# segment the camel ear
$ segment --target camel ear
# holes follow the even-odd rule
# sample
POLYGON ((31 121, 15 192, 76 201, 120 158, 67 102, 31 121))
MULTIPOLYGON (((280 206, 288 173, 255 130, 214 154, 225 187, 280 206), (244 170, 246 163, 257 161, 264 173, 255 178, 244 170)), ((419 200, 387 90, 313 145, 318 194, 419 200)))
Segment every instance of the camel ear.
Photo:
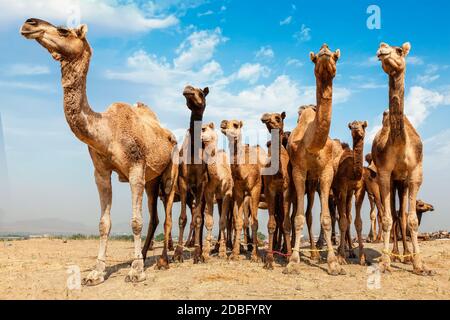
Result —
POLYGON ((281 118, 284 120, 286 117, 286 112, 283 111, 281 114, 281 118))
POLYGON ((209 93, 209 88, 207 87, 206 86, 203 90, 204 96, 206 97, 209 93))
POLYGON ((213 122, 212 122, 208 124, 209 127, 214 130, 215 126, 213 122))
POLYGON ((348 123, 348 127, 351 131, 352 127, 352 123, 348 123))
POLYGON ((363 126, 363 128, 367 128, 368 126, 368 122, 366 121, 364 121, 363 126))
POLYGON ((339 59, 341 55, 340 49, 337 49, 335 53, 334 54, 335 59, 336 61, 339 60, 339 59))
POLYGON ((221 126, 220 124, 221 129, 226 129, 228 125, 228 121, 227 120, 223 120, 222 122, 221 120, 221 126))
POLYGON ((316 63, 317 59, 317 55, 313 52, 310 52, 310 58, 313 63, 316 63))
POLYGON ((403 44, 402 47, 403 51, 403 55, 406 57, 409 53, 411 49, 411 44, 408 42, 407 42, 403 44))
POLYGON ((83 24, 79 26, 76 30, 76 31, 78 38, 83 39, 85 39, 86 35, 88 31, 88 26, 85 24, 83 24))
POLYGON ((240 124, 240 128, 242 128, 244 124, 243 125, 243 121, 240 121, 239 124, 240 124))

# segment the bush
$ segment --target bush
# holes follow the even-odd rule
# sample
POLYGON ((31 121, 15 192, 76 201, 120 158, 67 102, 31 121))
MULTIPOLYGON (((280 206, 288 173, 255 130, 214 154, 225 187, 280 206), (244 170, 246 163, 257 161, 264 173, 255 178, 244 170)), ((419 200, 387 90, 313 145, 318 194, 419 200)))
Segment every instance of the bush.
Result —
POLYGON ((164 241, 164 235, 165 234, 161 233, 156 236, 154 238, 155 241, 160 242, 164 241))
POLYGON ((262 233, 258 231, 258 232, 257 236, 260 241, 264 241, 266 238, 266 236, 262 233))

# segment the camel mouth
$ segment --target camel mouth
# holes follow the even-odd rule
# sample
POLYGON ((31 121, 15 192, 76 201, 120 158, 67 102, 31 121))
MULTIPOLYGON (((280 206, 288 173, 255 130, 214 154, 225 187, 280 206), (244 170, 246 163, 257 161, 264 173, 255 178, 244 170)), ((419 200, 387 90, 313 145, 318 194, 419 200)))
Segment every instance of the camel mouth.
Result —
POLYGON ((377 54, 378 59, 381 61, 389 56, 390 56, 390 52, 381 51, 381 49, 377 54))
POLYGON ((34 40, 32 39, 36 39, 41 38, 44 32, 43 30, 24 30, 23 26, 22 29, 20 31, 21 35, 27 39, 34 40))

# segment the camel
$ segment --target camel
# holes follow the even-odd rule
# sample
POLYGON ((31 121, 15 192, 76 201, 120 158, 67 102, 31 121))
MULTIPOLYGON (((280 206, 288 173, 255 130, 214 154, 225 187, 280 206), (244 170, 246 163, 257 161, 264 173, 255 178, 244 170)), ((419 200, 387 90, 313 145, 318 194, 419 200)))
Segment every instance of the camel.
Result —
POLYGON ((242 132, 243 122, 236 120, 223 120, 221 123, 221 131, 227 138, 229 143, 231 170, 233 179, 234 188, 233 197, 238 210, 233 210, 233 216, 235 228, 233 250, 230 259, 235 260, 240 260, 240 240, 243 223, 243 217, 246 197, 249 197, 250 220, 249 224, 252 230, 252 238, 253 246, 247 246, 252 251, 251 258, 252 262, 258 262, 258 239, 257 235, 258 227, 258 208, 262 186, 262 179, 261 174, 262 168, 266 166, 267 160, 266 152, 260 146, 250 147, 252 146, 242 144, 242 132))
POLYGON ((331 123, 332 101, 332 89, 333 79, 336 74, 336 64, 340 56, 340 49, 333 53, 325 43, 317 54, 310 52, 310 57, 315 66, 317 106, 317 112, 312 108, 307 108, 301 112, 297 125, 290 135, 288 145, 288 151, 292 167, 292 177, 294 182, 297 198, 297 209, 295 215, 295 243, 286 272, 298 272, 297 266, 300 261, 299 253, 302 229, 305 220, 304 205, 305 188, 309 181, 314 180, 319 181, 321 208, 321 224, 324 229, 328 252, 327 262, 329 274, 334 275, 345 274, 344 270, 339 263, 335 255, 331 240, 331 220, 328 203, 330 191, 334 173, 333 162, 333 141, 328 137, 331 123))
MULTIPOLYGON (((291 254, 291 242, 290 237, 291 227, 291 223, 289 215, 290 201, 290 183, 289 160, 289 156, 283 144, 284 132, 284 120, 286 116, 285 112, 280 113, 266 113, 262 116, 261 120, 266 126, 269 132, 273 135, 272 139, 279 139, 278 150, 272 150, 273 145, 271 143, 268 156, 271 162, 274 160, 279 162, 277 174, 271 175, 267 175, 263 176, 264 186, 264 193, 268 208, 269 216, 268 226, 269 240, 268 250, 264 267, 267 269, 273 269, 273 264, 274 258, 273 253, 274 235, 277 228, 280 234, 283 233, 288 256, 291 254)), ((279 237, 276 242, 281 246, 281 237, 279 237)))
POLYGON ((373 163, 372 156, 370 152, 364 157, 369 166, 363 168, 363 178, 365 191, 368 196, 370 207, 370 214, 371 226, 368 238, 372 242, 377 242, 381 241, 381 230, 383 211, 383 207, 381 201, 381 197, 379 187, 376 176, 377 174, 376 166, 373 163), (378 222, 378 233, 377 230, 377 220, 378 222))
POLYGON ((194 242, 195 248, 193 260, 194 265, 203 259, 201 245, 202 241, 203 215, 205 207, 204 194, 205 187, 208 179, 207 174, 207 167, 203 160, 201 140, 201 133, 203 114, 206 107, 206 97, 209 93, 209 88, 200 89, 190 86, 186 86, 183 93, 186 99, 186 105, 191 111, 189 131, 185 138, 180 154, 180 163, 178 185, 181 203, 181 212, 179 220, 179 235, 178 244, 173 257, 175 261, 183 262, 183 241, 184 229, 187 223, 186 204, 191 207, 194 230, 194 242))
POLYGON ((209 257, 212 239, 212 230, 214 222, 213 217, 214 198, 216 199, 219 209, 220 218, 219 229, 219 258, 226 258, 226 242, 225 230, 227 226, 227 220, 230 208, 233 209, 232 204, 233 180, 229 161, 225 150, 217 150, 217 142, 218 136, 214 129, 214 123, 210 123, 202 126, 201 138, 204 149, 204 159, 207 165, 208 181, 205 188, 205 199, 206 203, 205 220, 205 224, 207 233, 205 243, 203 247, 203 258, 207 261, 209 257))
MULTIPOLYGON (((127 281, 136 282, 145 280, 144 262, 141 250, 142 208, 142 197, 145 189, 150 199, 154 196, 151 191, 168 169, 172 170, 172 154, 176 147, 175 137, 167 130, 162 127, 153 111, 141 104, 134 108, 130 105, 123 103, 112 103, 105 112, 99 113, 92 110, 88 102, 86 91, 86 82, 92 51, 86 37, 88 27, 83 25, 73 29, 58 27, 40 19, 30 18, 22 26, 21 33, 26 39, 35 40, 49 52, 55 60, 60 61, 62 74, 62 85, 64 93, 64 112, 68 125, 77 138, 87 145, 95 170, 95 179, 100 197, 101 217, 99 226, 100 242, 96 266, 82 282, 86 285, 95 285, 105 281, 106 271, 106 249, 111 226, 110 214, 112 198, 111 175, 113 171, 117 173, 120 181, 130 183, 132 198, 132 218, 131 222, 134 238, 134 260, 126 277, 127 281)), ((166 207, 166 241, 171 225, 171 204, 173 197, 172 191, 166 207)), ((171 181, 167 189, 172 189, 176 181, 171 181)))
MULTIPOLYGON (((380 263, 380 269, 384 272, 392 270, 390 266, 391 261, 389 249, 390 235, 393 221, 392 214, 395 210, 395 189, 399 192, 401 225, 402 233, 406 234, 407 223, 411 234, 413 249, 413 272, 422 275, 430 275, 434 273, 424 264, 421 255, 418 240, 418 220, 416 212, 416 198, 423 179, 423 146, 420 136, 404 114, 404 83, 406 67, 406 58, 412 48, 408 42, 399 47, 392 47, 385 43, 381 43, 377 53, 383 69, 389 75, 389 111, 386 115, 382 128, 375 136, 372 147, 372 156, 378 172, 377 175, 384 209, 383 224, 383 238, 384 246, 383 253, 380 263)), ((409 248, 404 246, 404 255, 410 255, 409 248)))
POLYGON ((353 142, 353 151, 349 148, 345 150, 341 157, 335 178, 332 186, 336 201, 339 214, 340 243, 338 251, 338 258, 341 264, 346 264, 346 238, 349 246, 350 257, 354 257, 350 232, 352 219, 351 214, 351 208, 353 196, 356 198, 355 203, 356 210, 355 225, 357 232, 359 247, 359 261, 361 265, 365 265, 365 257, 363 249, 361 209, 365 193, 363 181, 363 157, 365 132, 368 125, 367 121, 355 121, 347 125, 351 131, 353 142))

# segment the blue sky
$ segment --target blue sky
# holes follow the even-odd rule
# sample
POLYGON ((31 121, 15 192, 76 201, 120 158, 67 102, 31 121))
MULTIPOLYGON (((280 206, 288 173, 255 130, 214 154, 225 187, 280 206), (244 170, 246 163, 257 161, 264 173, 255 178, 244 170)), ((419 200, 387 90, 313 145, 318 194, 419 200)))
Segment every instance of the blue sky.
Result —
MULTIPOLYGON (((21 24, 28 17, 43 18, 55 24, 87 23, 89 27, 88 38, 94 52, 88 80, 88 94, 92 108, 102 112, 111 102, 122 101, 132 103, 143 101, 155 110, 163 123, 181 139, 190 119, 181 93, 185 84, 211 88, 204 120, 218 122, 233 118, 244 120, 246 132, 266 131, 259 119, 263 112, 287 111, 287 128, 292 129, 297 121, 297 110, 300 105, 315 103, 315 80, 308 52, 318 50, 324 42, 342 53, 335 82, 331 137, 351 142, 347 123, 356 120, 369 120, 366 153, 370 150, 371 140, 381 122, 381 115, 388 105, 388 80, 375 56, 380 41, 398 46, 409 40, 412 46, 406 77, 406 112, 417 128, 425 143, 425 179, 420 195, 423 200, 433 203, 438 211, 424 221, 424 230, 449 228, 450 219, 445 215, 449 208, 445 183, 450 179, 450 129, 448 122, 450 111, 450 42, 448 38, 447 13, 450 7, 447 1, 431 1, 424 3, 405 1, 232 1, 112 1, 104 0, 68 1, 0 1, 0 94, 3 100, 0 109, 3 121, 11 194, 8 207, 0 218, 0 223, 39 218, 59 218, 83 223, 95 229, 98 222, 98 198, 87 148, 72 135, 64 119, 59 66, 42 47, 21 37, 18 31, 21 24), (367 26, 367 8, 374 4, 381 8, 381 30, 370 30, 367 26)), ((113 223, 128 223, 131 216, 128 186, 114 182, 113 223)), ((365 210, 365 222, 369 213, 365 210)))

